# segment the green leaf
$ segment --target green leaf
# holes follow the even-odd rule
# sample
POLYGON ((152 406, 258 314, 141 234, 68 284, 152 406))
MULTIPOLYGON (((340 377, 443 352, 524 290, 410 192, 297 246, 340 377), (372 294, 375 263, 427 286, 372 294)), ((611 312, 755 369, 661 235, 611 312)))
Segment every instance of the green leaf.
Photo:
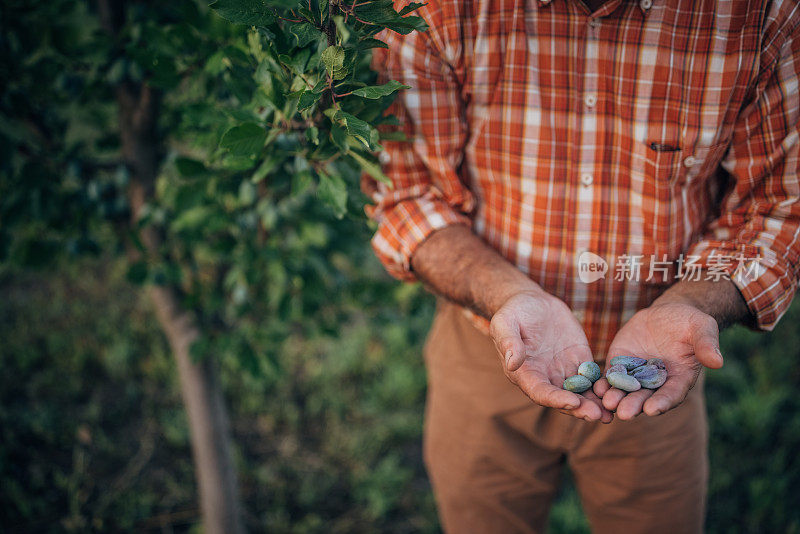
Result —
MULTIPOLYGON (((364 4, 355 8, 355 14, 359 19, 378 26, 386 27, 400 34, 407 34, 413 31, 426 31, 428 27, 424 20, 420 17, 416 16, 403 16, 394 9, 392 0, 375 0, 364 4)), ((412 9, 405 8, 402 12, 407 13, 421 6, 416 3, 409 4, 412 9)))
POLYGON ((229 61, 222 50, 219 50, 210 56, 203 67, 205 72, 214 76, 218 75, 231 65, 229 61))
POLYGON ((337 175, 330 176, 319 171, 320 183, 317 191, 319 198, 329 205, 333 209, 334 213, 337 218, 342 218, 346 212, 347 195, 348 196, 346 185, 343 179, 337 175))
POLYGON ((303 91, 299 98, 298 105, 298 111, 302 111, 307 109, 314 105, 321 97, 321 93, 316 93, 309 89, 303 91))
POLYGON ((263 128, 253 123, 244 123, 228 130, 223 136, 220 143, 221 147, 229 150, 232 154, 240 156, 255 156, 259 154, 264 145, 267 134, 263 128))
POLYGON ((308 61, 311 56, 312 52, 310 48, 306 48, 289 54, 280 54, 278 58, 280 62, 290 67, 293 71, 301 74, 305 72, 308 61))
POLYGON ((331 128, 330 133, 331 139, 334 145, 340 150, 345 153, 349 151, 349 146, 347 142, 347 132, 341 127, 335 124, 331 128))
POLYGON ((298 13, 309 22, 311 23, 315 23, 316 22, 314 18, 313 14, 308 8, 304 7, 300 7, 297 9, 297 13, 298 13))
POLYGON ((245 180, 240 183, 239 192, 239 202, 243 205, 251 205, 256 201, 257 197, 257 192, 256 187, 251 181, 245 180))
POLYGON ((370 99, 376 99, 390 95, 400 89, 409 89, 410 87, 394 80, 379 86, 369 86, 360 88, 351 92, 355 95, 370 99))
POLYGON ((202 227, 204 222, 209 219, 212 213, 211 207, 206 206, 196 206, 180 213, 176 219, 172 223, 172 229, 177 232, 195 229, 202 227))
POLYGON ((319 39, 323 34, 311 24, 304 22, 304 23, 292 25, 289 30, 293 34, 297 41, 297 46, 304 47, 314 41, 319 39))
POLYGON ((341 46, 333 45, 326 48, 321 55, 321 59, 327 70, 332 77, 335 73, 342 70, 344 66, 345 56, 345 51, 341 46))
POLYGON ((311 185, 313 181, 313 175, 308 171, 304 171, 295 173, 294 174, 291 179, 291 192, 292 196, 296 196, 307 190, 311 185))
POLYGON ((360 166, 362 170, 378 181, 383 183, 391 187, 394 186, 390 178, 384 174, 379 164, 371 161, 354 151, 351 151, 348 155, 355 159, 360 166))
POLYGON ((242 171, 251 169, 256 165, 257 161, 256 156, 243 156, 231 154, 228 154, 220 161, 222 168, 233 171, 242 171))
POLYGON ((178 157, 175 161, 175 166, 180 174, 185 177, 193 177, 204 173, 207 170, 202 162, 190 158, 182 157, 178 157))
POLYGON ((325 88, 327 85, 327 81, 323 76, 314 86, 312 90, 313 92, 318 93, 322 93, 325 88))
POLYGON ((275 21, 275 17, 270 7, 270 3, 263 0, 218 0, 210 5, 220 16, 234 23, 241 24, 261 26, 269 25, 275 21))
POLYGON ((416 10, 424 6, 424 3, 415 2, 411 2, 406 6, 399 11, 399 15, 403 16, 416 10))
POLYGON ((340 111, 336 113, 336 118, 344 123, 347 133, 353 136, 364 144, 368 149, 373 150, 377 148, 378 132, 364 121, 346 112, 340 111))
POLYGON ((306 137, 309 141, 315 145, 319 145, 319 129, 315 126, 310 126, 306 131, 306 137))
POLYGON ((409 139, 404 132, 400 131, 385 131, 383 132, 379 132, 379 139, 383 140, 396 141, 408 141, 409 139))
POLYGON ((400 121, 395 115, 391 114, 383 117, 375 124, 387 125, 400 126, 400 121))
POLYGON ((388 45, 384 42, 374 38, 371 37, 360 40, 356 46, 360 50, 365 50, 373 48, 383 48, 388 49, 388 45))
POLYGON ((348 42, 351 34, 350 30, 347 25, 344 21, 344 17, 341 15, 334 16, 334 21, 336 28, 337 34, 339 38, 339 42, 344 43, 348 42))

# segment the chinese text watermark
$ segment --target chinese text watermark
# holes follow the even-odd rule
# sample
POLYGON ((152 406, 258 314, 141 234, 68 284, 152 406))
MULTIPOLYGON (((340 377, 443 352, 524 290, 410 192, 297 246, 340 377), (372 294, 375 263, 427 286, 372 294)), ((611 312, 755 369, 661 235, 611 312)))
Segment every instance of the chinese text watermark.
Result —
MULTIPOLYGON (((704 259, 698 255, 679 255, 677 259, 668 260, 666 254, 659 258, 652 254, 647 262, 644 255, 631 255, 625 254, 618 256, 613 264, 613 277, 615 281, 649 282, 654 283, 661 282, 665 283, 673 279, 695 281, 704 280, 709 281, 730 280, 732 273, 737 273, 747 279, 755 279, 761 274, 760 256, 752 257, 742 253, 730 254, 720 254, 713 252, 704 259)), ((588 284, 605 278, 610 269, 609 263, 599 255, 587 251, 580 254, 578 258, 578 276, 581 281, 588 284)))

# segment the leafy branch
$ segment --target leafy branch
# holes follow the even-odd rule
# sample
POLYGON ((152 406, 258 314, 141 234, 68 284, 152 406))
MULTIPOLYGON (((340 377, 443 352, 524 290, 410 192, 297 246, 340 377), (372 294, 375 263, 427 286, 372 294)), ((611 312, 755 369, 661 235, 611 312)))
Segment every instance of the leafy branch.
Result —
MULTIPOLYGON (((413 3, 397 12, 391 0, 217 0, 211 7, 221 16, 233 22, 251 26, 250 53, 255 62, 254 74, 261 88, 254 93, 262 113, 254 113, 253 118, 232 126, 223 135, 220 145, 224 150, 220 157, 247 158, 254 164, 269 155, 282 154, 284 161, 274 167, 273 172, 281 172, 286 166, 307 169, 318 188, 317 193, 340 217, 349 211, 360 212, 360 206, 348 205, 348 198, 359 188, 354 176, 363 171, 388 184, 389 180, 381 171, 375 153, 381 149, 377 127, 386 121, 385 112, 397 92, 407 87, 396 81, 380 84, 375 83, 377 76, 369 67, 372 48, 387 46, 375 36, 385 30, 406 33, 428 29, 422 18, 411 14, 424 4, 413 3), (282 146, 293 146, 291 150, 275 150, 276 143, 282 146), (326 187, 329 194, 319 194, 326 187)), ((242 103, 248 107, 253 101, 242 103)))

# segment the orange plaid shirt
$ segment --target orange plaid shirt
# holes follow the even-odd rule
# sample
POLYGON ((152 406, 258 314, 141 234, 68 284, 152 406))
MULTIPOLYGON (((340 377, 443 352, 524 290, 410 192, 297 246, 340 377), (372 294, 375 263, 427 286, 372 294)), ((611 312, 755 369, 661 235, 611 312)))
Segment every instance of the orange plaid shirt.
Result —
POLYGON ((379 224, 372 245, 392 276, 413 281, 410 260, 415 250, 435 229, 463 223, 548 292, 564 300, 582 322, 593 348, 603 354, 623 321, 696 266, 701 277, 728 275, 740 290, 762 329, 771 330, 789 305, 797 286, 800 225, 798 130, 800 111, 800 7, 793 1, 610 0, 593 13, 579 0, 432 0, 418 12, 429 23, 430 31, 404 36, 385 31, 381 36, 390 48, 376 51, 374 63, 385 76, 413 87, 402 92, 392 108, 412 142, 385 142, 381 160, 394 188, 366 179, 362 185, 375 204, 367 210, 379 224), (588 251, 607 261, 608 273, 594 282, 582 281, 578 260, 588 251))

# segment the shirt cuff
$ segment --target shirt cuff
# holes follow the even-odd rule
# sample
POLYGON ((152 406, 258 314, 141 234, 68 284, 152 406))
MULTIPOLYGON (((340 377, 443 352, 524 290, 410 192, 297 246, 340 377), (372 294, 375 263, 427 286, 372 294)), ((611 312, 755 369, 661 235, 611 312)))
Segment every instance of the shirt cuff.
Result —
POLYGON ((471 219, 462 213, 455 210, 443 199, 421 197, 402 201, 396 204, 378 220, 379 225, 371 243, 376 254, 391 276, 403 281, 418 281, 411 268, 411 259, 417 248, 434 232, 448 226, 462 224, 471 227, 471 219))
POLYGON ((705 280, 722 278, 730 279, 739 290, 756 320, 756 325, 759 330, 772 331, 788 308, 796 290, 797 281, 794 272, 785 261, 773 250, 749 244, 725 241, 703 240, 692 246, 684 258, 683 278, 690 278, 692 274, 688 266, 696 266, 703 271, 705 280))

